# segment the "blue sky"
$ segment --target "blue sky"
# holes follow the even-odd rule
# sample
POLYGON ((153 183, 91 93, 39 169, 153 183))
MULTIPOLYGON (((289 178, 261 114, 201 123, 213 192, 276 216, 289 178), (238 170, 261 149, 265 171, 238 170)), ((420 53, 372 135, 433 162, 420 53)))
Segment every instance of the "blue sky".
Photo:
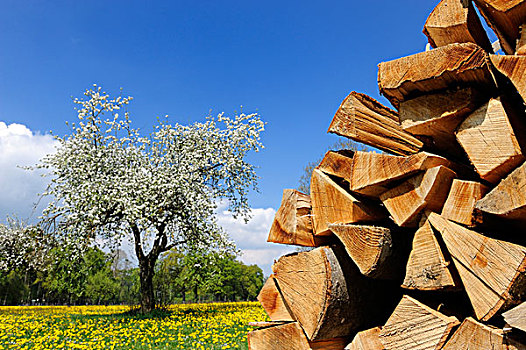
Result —
MULTIPOLYGON (((244 112, 259 112, 268 125, 262 139, 267 149, 250 159, 259 166, 260 192, 251 194, 250 203, 253 208, 278 209, 283 188, 295 188, 306 163, 319 157, 338 138, 325 132, 340 103, 351 90, 358 90, 379 99, 377 84, 377 63, 422 51, 427 41, 422 32, 424 21, 438 1, 287 1, 36 1, 17 1, 5 0, 0 3, 0 123, 25 125, 35 137, 42 137, 51 130, 56 134, 67 132, 65 121, 76 119, 71 97, 80 97, 84 89, 96 83, 112 94, 122 87, 125 94, 135 97, 130 109, 134 125, 148 130, 158 116, 169 115, 172 122, 187 123, 202 119, 210 112, 231 114, 243 107, 244 112)), ((2 217, 15 211, 26 216, 21 203, 4 200, 0 213, 2 217)))

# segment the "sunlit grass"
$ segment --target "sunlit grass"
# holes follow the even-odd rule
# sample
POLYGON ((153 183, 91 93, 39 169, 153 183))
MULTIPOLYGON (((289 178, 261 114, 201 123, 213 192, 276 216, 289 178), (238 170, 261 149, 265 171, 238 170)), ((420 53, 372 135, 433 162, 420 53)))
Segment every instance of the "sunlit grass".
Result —
POLYGON ((227 303, 176 305, 168 307, 167 311, 145 316, 132 314, 127 306, 79 306, 69 307, 65 306, 47 307, 0 307, 0 349, 175 349, 247 349, 246 335, 249 330, 247 323, 251 321, 262 321, 268 319, 258 303, 249 302, 247 303, 227 303))

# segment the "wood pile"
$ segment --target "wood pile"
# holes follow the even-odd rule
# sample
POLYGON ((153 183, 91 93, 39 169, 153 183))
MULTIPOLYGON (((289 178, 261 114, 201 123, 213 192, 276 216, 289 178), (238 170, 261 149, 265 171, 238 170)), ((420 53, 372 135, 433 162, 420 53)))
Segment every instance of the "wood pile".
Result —
POLYGON ((257 298, 272 321, 253 324, 257 328, 248 334, 249 350, 296 349, 354 350, 409 349, 526 349, 526 136, 526 23, 526 0, 441 0, 427 20, 423 31, 433 49, 410 56, 379 64, 378 88, 394 108, 388 108, 365 94, 352 92, 345 98, 331 122, 328 132, 343 136, 377 149, 368 152, 347 150, 328 152, 312 175, 310 194, 287 188, 268 237, 269 242, 310 247, 282 257, 273 264, 273 271, 257 298), (494 53, 476 8, 498 37, 503 54, 494 53))

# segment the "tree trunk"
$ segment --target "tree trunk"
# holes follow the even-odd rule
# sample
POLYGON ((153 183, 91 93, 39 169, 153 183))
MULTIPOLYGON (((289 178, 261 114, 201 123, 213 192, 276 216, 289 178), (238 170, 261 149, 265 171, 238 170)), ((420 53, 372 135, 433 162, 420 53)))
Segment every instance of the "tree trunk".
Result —
POLYGON ((155 302, 153 284, 154 269, 155 261, 145 256, 139 263, 140 273, 140 295, 141 311, 146 312, 152 311, 155 307, 155 302))

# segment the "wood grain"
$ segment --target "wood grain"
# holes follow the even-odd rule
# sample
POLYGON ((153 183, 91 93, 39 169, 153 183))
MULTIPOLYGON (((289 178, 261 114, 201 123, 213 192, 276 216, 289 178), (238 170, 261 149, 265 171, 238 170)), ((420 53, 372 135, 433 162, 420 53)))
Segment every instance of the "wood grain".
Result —
POLYGON ((521 246, 487 237, 465 228, 446 219, 435 213, 430 213, 429 220, 433 227, 439 231, 448 250, 451 255, 478 319, 487 321, 497 313, 518 304, 526 295, 524 295, 526 262, 526 248, 521 246))
POLYGON ((382 328, 376 327, 364 331, 358 332, 351 343, 345 347, 345 350, 384 350, 385 348, 380 341, 379 337, 381 329, 382 328))
POLYGON ((406 268, 406 273, 402 287, 407 289, 418 290, 451 290, 461 288, 457 279, 453 277, 454 273, 452 270, 452 262, 445 259, 444 255, 431 226, 427 219, 414 235, 412 250, 409 257, 406 268))
POLYGON ((377 101, 367 95, 355 92, 351 92, 345 99, 337 111, 329 127, 328 132, 349 138, 358 142, 377 148, 392 154, 405 155, 416 153, 422 148, 423 144, 422 142, 402 129, 399 123, 398 113, 384 106, 377 101))
POLYGON ((519 29, 522 24, 526 22, 526 1, 522 0, 474 0, 477 6, 484 17, 497 36, 504 52, 509 55, 513 54, 515 52, 516 42, 519 37, 520 33, 519 29))
POLYGON ((460 326, 443 348, 443 350, 465 350, 480 349, 503 350, 525 350, 526 347, 518 342, 506 336, 502 329, 499 329, 492 326, 483 324, 469 317, 464 320, 460 326))
POLYGON ((442 0, 434 9, 426 21, 423 32, 428 38, 429 42, 433 48, 454 43, 465 43, 470 42, 476 44, 489 52, 493 52, 491 44, 472 3, 468 0, 467 4, 457 0, 442 0))
POLYGON ((267 280, 262 288, 259 293, 257 299, 269 317, 273 321, 294 321, 290 314, 283 298, 279 290, 273 275, 271 275, 267 280))
POLYGON ((521 147, 522 140, 517 136, 521 130, 514 128, 514 118, 513 113, 501 98, 492 99, 485 105, 481 107, 465 119, 456 132, 456 138, 467 154, 471 162, 482 179, 495 184, 508 174, 526 159, 523 154, 521 147))
POLYGON ((428 51, 379 64, 378 80, 380 92, 397 108, 402 101, 420 96, 428 92, 433 92, 461 85, 476 85, 489 91, 495 90, 495 81, 488 64, 489 60, 487 53, 477 45, 470 43, 452 44, 428 51))
POLYGON ((447 316, 430 308, 416 300, 408 296, 404 296, 385 325, 380 332, 380 340, 387 350, 394 350, 409 349, 414 350, 441 349, 452 329, 460 323, 456 317, 447 316))
POLYGON ((456 177, 456 173, 449 169, 443 166, 440 166, 429 169, 425 172, 407 180, 400 185, 384 193, 380 197, 381 201, 389 212, 393 220, 398 226, 405 227, 417 227, 420 216, 424 209, 435 211, 441 211, 443 205, 446 200, 452 181, 456 177))
POLYGON ((483 223, 483 217, 479 209, 475 208, 477 201, 481 199, 489 190, 489 187, 478 182, 454 179, 451 188, 441 214, 446 219, 471 227, 475 226, 483 223))
POLYGON ((374 203, 358 199, 340 186, 327 175, 318 169, 314 169, 311 180, 311 197, 314 232, 315 235, 333 235, 329 229, 329 224, 339 224, 369 222, 385 218, 385 212, 380 206, 374 203))

